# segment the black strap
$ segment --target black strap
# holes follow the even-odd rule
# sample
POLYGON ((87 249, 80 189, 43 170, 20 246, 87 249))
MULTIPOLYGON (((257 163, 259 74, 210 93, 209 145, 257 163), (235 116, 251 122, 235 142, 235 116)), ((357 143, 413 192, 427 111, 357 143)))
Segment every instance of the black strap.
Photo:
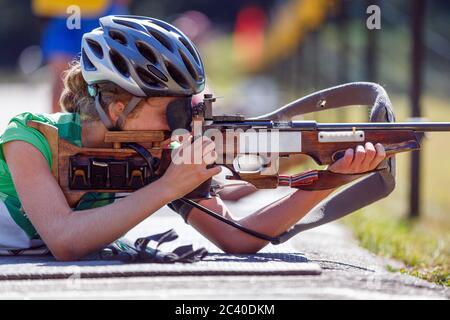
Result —
POLYGON ((105 260, 119 260, 125 262, 137 262, 160 263, 173 263, 177 262, 186 263, 193 263, 202 260, 209 253, 204 247, 194 250, 192 245, 187 245, 181 246, 170 252, 165 252, 159 249, 159 246, 164 243, 172 241, 178 238, 177 233, 172 229, 165 232, 137 239, 133 244, 128 239, 124 238, 117 240, 103 249, 99 253, 100 257, 105 260))
MULTIPOLYGON (((227 219, 207 208, 190 199, 182 198, 176 200, 184 203, 189 206, 195 207, 204 213, 231 226, 240 230, 248 234, 260 239, 271 242, 273 244, 279 244, 282 242, 280 237, 272 237, 258 232, 247 228, 233 221, 227 219)), ((115 197, 110 197, 92 200, 87 200, 84 202, 89 202, 96 201, 117 199, 127 197, 125 196, 113 196, 115 197)), ((186 222, 187 212, 184 213, 186 214, 182 215, 186 222)), ((171 210, 177 211, 177 209, 172 207, 171 210)), ((184 210, 188 210, 185 207, 184 210)))
POLYGON ((155 157, 153 157, 149 151, 138 143, 123 143, 122 146, 125 147, 132 149, 137 153, 147 162, 150 172, 151 180, 153 181, 157 179, 156 171, 160 163, 159 159, 155 157))
POLYGON ((206 214, 229 225, 246 233, 260 239, 271 242, 273 244, 277 244, 281 243, 280 238, 278 237, 272 237, 264 234, 245 227, 233 221, 229 220, 209 209, 203 206, 192 200, 184 198, 180 198, 180 200, 200 210, 206 214))

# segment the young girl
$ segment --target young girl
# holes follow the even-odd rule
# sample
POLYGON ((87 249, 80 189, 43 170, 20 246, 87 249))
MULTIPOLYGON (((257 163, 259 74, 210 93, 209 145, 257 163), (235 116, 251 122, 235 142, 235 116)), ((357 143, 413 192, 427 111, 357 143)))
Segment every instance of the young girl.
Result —
MULTIPOLYGON (((178 150, 182 152, 202 152, 203 160, 201 164, 171 164, 160 179, 115 202, 97 201, 90 207, 81 204, 74 208, 69 207, 61 189, 51 174, 51 152, 48 143, 42 134, 26 125, 30 119, 58 126, 60 136, 78 146, 93 147, 112 147, 104 142, 106 130, 169 130, 166 115, 167 104, 177 99, 191 97, 203 90, 205 83, 203 64, 197 50, 191 41, 177 29, 167 23, 150 18, 133 16, 108 16, 100 19, 100 27, 83 36, 80 61, 74 62, 64 76, 65 89, 59 101, 67 113, 45 114, 22 113, 11 120, 0 141, 0 248, 25 249, 45 244, 58 260, 76 260, 111 243, 166 204, 179 212, 189 224, 224 251, 231 253, 255 253, 269 242, 247 234, 207 215, 194 208, 174 202, 220 172, 220 167, 207 168, 217 157, 212 140, 204 137, 191 142, 186 140, 178 150)), ((290 228, 333 191, 297 191, 238 221, 243 226, 270 236, 277 236, 290 228)), ((343 174, 359 173, 373 170, 386 157, 383 145, 368 144, 347 150, 345 156, 329 167, 331 171, 343 174)), ((218 195, 211 199, 201 200, 200 204, 220 214, 227 219, 236 220, 218 195)), ((87 194, 92 198, 97 194, 87 194)))

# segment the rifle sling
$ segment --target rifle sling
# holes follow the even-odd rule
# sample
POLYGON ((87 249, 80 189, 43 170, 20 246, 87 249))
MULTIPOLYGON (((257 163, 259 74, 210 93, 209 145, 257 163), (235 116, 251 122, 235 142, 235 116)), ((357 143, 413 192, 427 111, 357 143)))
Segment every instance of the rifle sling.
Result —
MULTIPOLYGON (((357 174, 340 174, 325 170, 313 170, 298 175, 290 176, 291 182, 289 186, 298 189, 307 191, 332 189, 336 188, 369 174, 374 172, 374 171, 357 174), (293 185, 291 181, 295 180, 297 184, 299 178, 303 184, 293 185)), ((273 244, 280 244, 283 240, 281 236, 273 237, 256 231, 243 226, 218 214, 215 212, 188 198, 180 198, 179 200, 198 209, 202 212, 210 216, 231 226, 257 238, 270 242, 273 244)), ((286 178, 286 176, 280 176, 280 185, 288 186, 283 182, 286 178)), ((387 170, 385 169, 375 170, 378 171, 387 170)))

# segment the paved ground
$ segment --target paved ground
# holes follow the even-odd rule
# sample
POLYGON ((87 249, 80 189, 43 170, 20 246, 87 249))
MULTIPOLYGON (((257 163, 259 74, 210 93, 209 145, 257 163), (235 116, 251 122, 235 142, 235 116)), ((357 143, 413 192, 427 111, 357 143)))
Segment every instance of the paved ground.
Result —
MULTIPOLYGON (((387 272, 384 267, 386 262, 359 248, 341 226, 331 225, 307 232, 292 241, 300 252, 304 253, 313 262, 317 262, 323 268, 322 275, 310 276, 200 276, 142 277, 101 279, 0 281, 0 298, 27 299, 103 298, 172 299, 306 299, 314 298, 331 299, 446 299, 450 297, 448 290, 415 278, 387 272)), ((153 222, 158 223, 157 217, 153 222)))
MULTIPOLYGON (((308 299, 313 298, 336 299, 426 299, 431 298, 450 299, 450 294, 448 289, 412 277, 386 271, 386 265, 396 263, 378 257, 359 247, 348 231, 338 224, 331 224, 301 234, 290 240, 289 244, 296 250, 306 256, 310 262, 319 264, 322 268, 322 275, 308 276, 211 276, 145 277, 100 279, 0 281, 0 298, 27 299, 44 298, 79 298, 83 299, 97 298, 180 299, 308 299)), ((22 86, 15 85, 7 86, 1 85, 0 94, 4 100, 4 109, 0 111, 0 129, 3 130, 7 117, 23 110, 45 110, 43 106, 49 89, 40 85, 32 88, 36 98, 31 94, 20 96, 24 91, 22 86)), ((236 203, 229 203, 235 212, 249 212, 280 196, 284 191, 262 191, 236 203)), ((132 234, 148 233, 153 229, 175 220, 167 218, 171 215, 168 211, 159 213, 134 229, 132 234)), ((187 231, 182 232, 181 238, 187 239, 192 236, 190 230, 175 222, 175 226, 187 231)))
MULTIPOLYGON (((396 263, 380 258, 359 247, 348 231, 338 224, 330 224, 301 234, 290 240, 288 244, 308 259, 310 263, 321 265, 322 271, 321 275, 304 276, 168 276, 92 279, 44 280, 12 281, 0 281, 0 298, 27 299, 105 298, 166 299, 332 299, 449 299, 450 295, 448 289, 408 276, 388 272, 384 266, 396 263)), ((201 239, 177 217, 173 217, 173 213, 163 210, 145 221, 130 232, 131 237, 166 230, 169 225, 175 228, 180 235, 181 241, 193 242, 197 246, 205 243, 211 252, 217 251, 214 246, 201 239)), ((271 196, 276 197, 281 194, 266 191, 250 196, 239 204, 229 204, 235 209, 239 206, 243 212, 269 201, 271 196)))

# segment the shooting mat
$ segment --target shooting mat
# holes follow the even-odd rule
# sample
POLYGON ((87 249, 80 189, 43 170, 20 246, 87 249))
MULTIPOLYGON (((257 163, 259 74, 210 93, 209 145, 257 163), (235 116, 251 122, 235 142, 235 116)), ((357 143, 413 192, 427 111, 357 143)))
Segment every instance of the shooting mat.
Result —
MULTIPOLYGON (((168 208, 163 208, 130 231, 127 235, 130 239, 135 239, 141 236, 159 233, 173 228, 179 235, 179 239, 162 245, 161 249, 168 251, 182 245, 192 243, 195 248, 204 247, 209 251, 209 255, 203 261, 192 264, 160 264, 146 263, 130 264, 114 261, 87 260, 74 262, 59 262, 50 256, 0 256, 0 280, 53 279, 84 278, 134 277, 141 276, 181 276, 194 275, 198 276, 213 275, 318 275, 322 273, 319 264, 309 262, 305 255, 294 250, 288 242, 277 246, 269 245, 257 254, 249 255, 235 255, 225 254, 194 230, 168 208)), ((274 196, 273 192, 264 191, 258 197, 262 201, 255 201, 252 195, 240 208, 246 210, 255 209, 254 205, 262 206, 265 199, 271 199, 267 195, 274 196)))

